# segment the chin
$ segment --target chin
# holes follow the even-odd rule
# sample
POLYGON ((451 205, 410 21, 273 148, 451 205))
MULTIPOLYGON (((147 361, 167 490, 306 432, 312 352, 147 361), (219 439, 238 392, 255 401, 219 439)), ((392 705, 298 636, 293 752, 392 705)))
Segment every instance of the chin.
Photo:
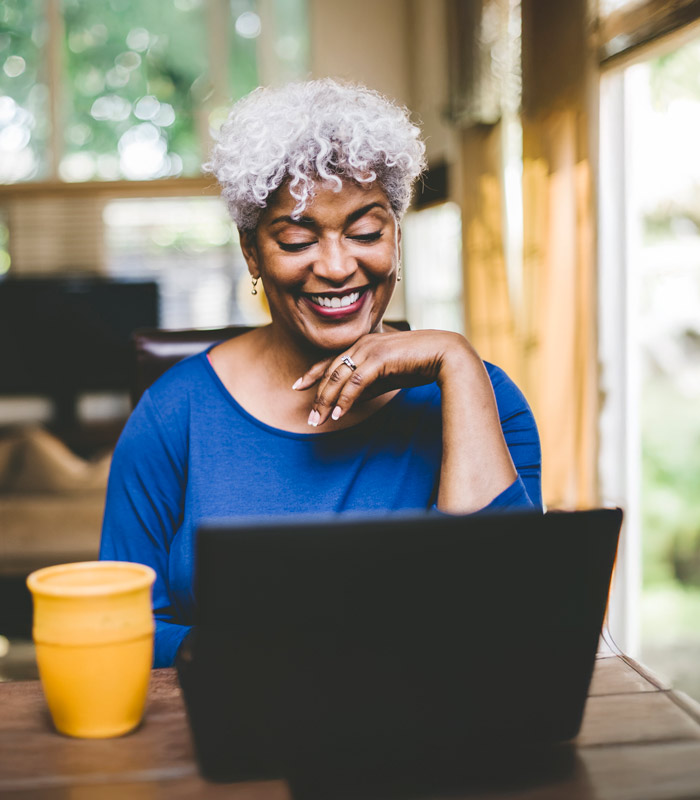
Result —
POLYGON ((337 325, 334 329, 307 331, 306 337, 308 342, 317 349, 332 353, 337 353, 348 349, 360 338, 376 329, 380 325, 380 321, 373 326, 368 322, 364 324, 358 324, 359 320, 354 324, 337 325))

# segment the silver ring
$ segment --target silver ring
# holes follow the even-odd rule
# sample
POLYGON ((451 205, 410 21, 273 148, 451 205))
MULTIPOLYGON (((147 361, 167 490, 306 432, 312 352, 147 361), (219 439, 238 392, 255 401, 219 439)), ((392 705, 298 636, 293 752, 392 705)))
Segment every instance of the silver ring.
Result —
POLYGON ((349 356, 345 355, 341 358, 341 361, 353 371, 357 370, 357 366, 355 363, 349 356))

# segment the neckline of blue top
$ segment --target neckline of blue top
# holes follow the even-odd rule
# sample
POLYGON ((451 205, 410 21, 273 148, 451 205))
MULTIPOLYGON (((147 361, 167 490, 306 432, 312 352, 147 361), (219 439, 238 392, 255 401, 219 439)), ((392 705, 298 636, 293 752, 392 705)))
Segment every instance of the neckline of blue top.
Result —
POLYGON ((255 417, 243 407, 227 389, 214 369, 208 357, 209 349, 197 356, 219 391, 227 402, 239 415, 252 424, 269 434, 284 438, 308 441, 321 438, 344 437, 373 429, 410 389, 406 388, 400 389, 397 394, 382 407, 361 422, 343 429, 332 431, 319 431, 304 433, 289 431, 269 425, 255 417))

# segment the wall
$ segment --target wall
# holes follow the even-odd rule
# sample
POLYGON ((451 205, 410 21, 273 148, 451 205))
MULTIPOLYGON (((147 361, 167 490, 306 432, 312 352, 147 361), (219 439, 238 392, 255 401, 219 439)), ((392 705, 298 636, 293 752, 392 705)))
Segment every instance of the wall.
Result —
POLYGON ((409 104, 411 97, 408 40, 408 0, 325 0, 310 0, 311 46, 312 77, 330 76, 362 82, 405 104, 409 104))
POLYGON ((453 132, 446 123, 445 112, 447 105, 447 24, 444 0, 315 0, 310 0, 312 77, 332 76, 361 82, 408 106, 421 122, 426 139, 428 159, 432 163, 447 160, 452 162, 459 158, 453 132))

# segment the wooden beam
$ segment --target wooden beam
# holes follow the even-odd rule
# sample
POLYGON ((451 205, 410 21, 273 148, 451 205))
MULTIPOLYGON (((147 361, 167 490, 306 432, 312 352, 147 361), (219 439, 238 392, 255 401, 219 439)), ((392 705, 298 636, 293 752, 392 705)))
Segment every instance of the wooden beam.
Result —
POLYGON ((219 196, 220 188, 214 177, 203 176, 194 178, 170 178, 142 181, 92 181, 71 183, 59 181, 29 182, 5 185, 0 185, 0 205, 19 198, 36 197, 52 197, 59 196, 67 198, 104 197, 176 197, 201 195, 208 196, 219 196))
POLYGON ((599 21, 596 39, 599 62, 605 66, 653 42, 700 21, 700 0, 646 0, 618 10, 599 21))

